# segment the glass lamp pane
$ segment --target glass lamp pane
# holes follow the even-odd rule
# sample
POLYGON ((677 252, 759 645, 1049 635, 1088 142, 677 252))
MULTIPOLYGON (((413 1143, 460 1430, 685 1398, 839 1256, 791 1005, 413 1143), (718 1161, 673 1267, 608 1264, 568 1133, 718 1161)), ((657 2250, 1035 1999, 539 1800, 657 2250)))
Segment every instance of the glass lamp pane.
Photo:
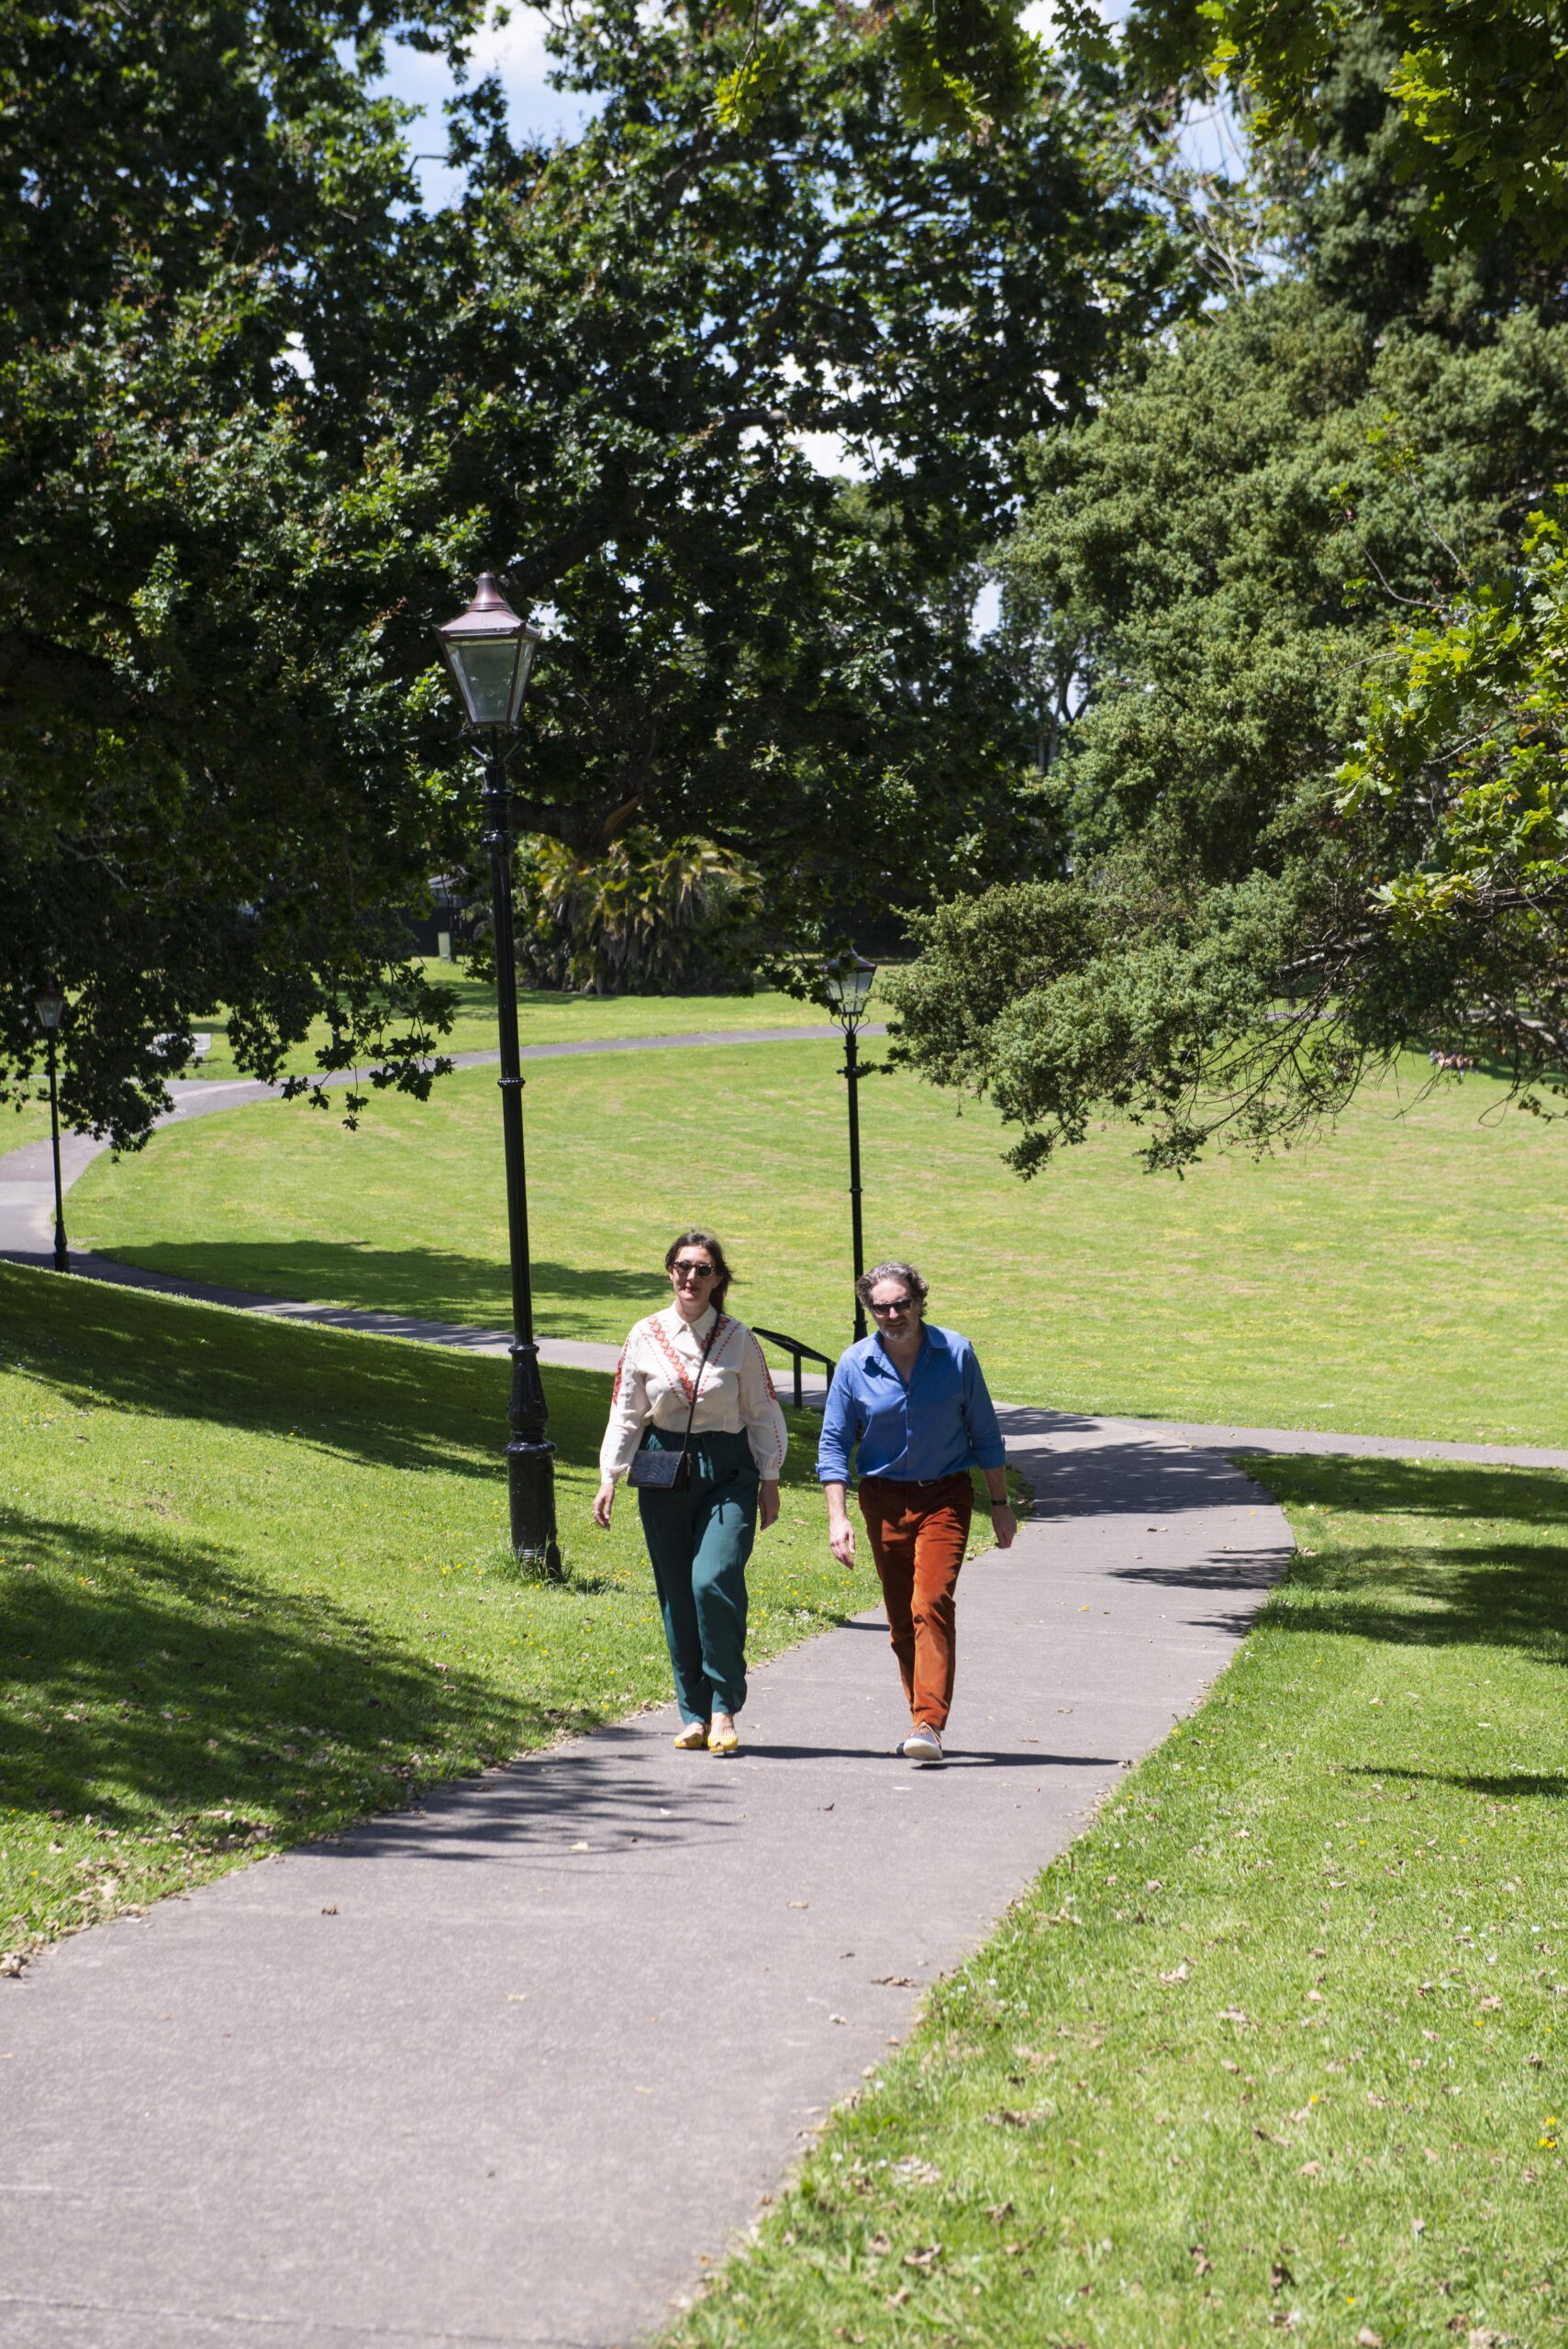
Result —
POLYGON ((525 691, 540 632, 529 624, 522 633, 507 722, 513 727, 517 725, 525 691))
POLYGON ((848 1024, 857 1024, 864 1012, 876 971, 876 964, 858 956, 852 956, 828 967, 825 975, 826 993, 836 1016, 848 1024))
POLYGON ((39 1021, 45 1031, 53 1032, 61 1026, 64 1007, 64 996, 59 990, 51 986, 39 990, 35 997, 35 1006, 39 1021))
POLYGON ((514 689, 518 666, 517 637, 511 633, 503 638, 467 638, 450 642, 450 654, 470 723, 477 727, 508 726, 517 715, 514 689))

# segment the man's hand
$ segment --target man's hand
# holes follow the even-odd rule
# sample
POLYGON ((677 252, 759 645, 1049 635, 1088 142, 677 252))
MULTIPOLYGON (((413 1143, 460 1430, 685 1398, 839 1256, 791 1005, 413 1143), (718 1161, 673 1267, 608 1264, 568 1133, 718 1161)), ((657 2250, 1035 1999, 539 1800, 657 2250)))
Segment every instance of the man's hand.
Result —
POLYGON ((606 1476, 601 1482, 592 1506, 592 1516, 595 1522, 606 1531, 610 1527, 615 1497, 615 1480, 606 1476))
POLYGON ((1018 1532, 1018 1522, 1012 1508, 1003 1502, 993 1508, 992 1522, 997 1548, 1005 1550, 1010 1547, 1018 1532))
POLYGON ((827 1480, 824 1484, 824 1495, 828 1509, 829 1548, 837 1562, 847 1569, 852 1567, 855 1554, 855 1538, 847 1511, 847 1484, 838 1480, 827 1480))
POLYGON ((761 1480, 759 1502, 759 1521, 761 1530, 766 1531, 777 1520, 780 1509, 780 1489, 778 1480, 761 1480))

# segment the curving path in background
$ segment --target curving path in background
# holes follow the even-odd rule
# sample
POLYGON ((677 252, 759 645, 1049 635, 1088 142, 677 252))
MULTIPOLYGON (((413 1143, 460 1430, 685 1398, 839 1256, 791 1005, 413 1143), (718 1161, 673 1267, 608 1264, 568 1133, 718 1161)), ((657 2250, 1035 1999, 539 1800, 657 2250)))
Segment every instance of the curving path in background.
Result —
MULTIPOLYGON (((51 1146, 47 1138, 0 1155, 0 1258, 52 1263, 53 1202, 51 1146)), ((670 1050, 679 1047, 762 1044, 787 1041, 840 1040, 841 1030, 835 1026, 700 1031, 624 1039, 591 1039, 523 1047, 523 1062, 611 1052, 670 1050)), ((174 1107, 156 1121, 154 1130, 195 1118, 283 1097, 283 1085, 250 1079, 179 1079, 168 1085, 174 1107)), ((61 1137, 61 1182, 67 1192, 92 1163, 112 1147, 108 1141, 72 1133, 61 1137)), ((454 1070, 499 1064, 498 1049, 449 1055, 454 1070)), ((860 1031, 864 1036, 884 1036, 885 1025, 867 1023, 860 1031)), ((348 1074, 323 1078, 328 1086, 358 1081, 348 1074)), ((95 1269, 97 1277, 116 1277, 112 1270, 101 1264, 95 1269)))
MULTIPOLYGON (((1458 1459, 1479 1464, 1568 1468, 1568 1450, 1199 1423, 1100 1419, 1092 1424, 1118 1428, 1127 1441, 1171 1442, 1235 1453, 1284 1453, 1458 1459)), ((160 1275, 73 1250, 72 1262, 79 1275, 338 1328, 447 1345, 483 1353, 505 1353, 509 1340, 500 1332, 406 1316, 271 1297, 160 1275)), ((50 1144, 42 1141, 0 1156, 0 1259, 46 1265, 51 1263, 53 1200, 50 1144)), ((524 1061, 597 1053, 839 1039, 837 1026, 706 1031, 640 1038, 586 1040, 523 1048, 524 1061)), ((283 1087, 253 1081, 194 1079, 172 1083, 175 1104, 160 1127, 279 1097, 283 1087)), ((618 1349, 584 1341, 541 1340, 542 1361, 614 1371, 618 1349)), ((68 1188, 109 1143, 74 1135, 61 1138, 61 1182, 68 1188)), ((497 1050, 451 1055, 456 1068, 497 1064, 497 1050)), ((1074 1424, 1070 1414, 1035 1413, 1041 1428, 1074 1424)), ((806 1401, 821 1403, 824 1383, 807 1377, 803 1389, 806 1401)), ((868 1023, 862 1035, 884 1036, 885 1026, 868 1023)))

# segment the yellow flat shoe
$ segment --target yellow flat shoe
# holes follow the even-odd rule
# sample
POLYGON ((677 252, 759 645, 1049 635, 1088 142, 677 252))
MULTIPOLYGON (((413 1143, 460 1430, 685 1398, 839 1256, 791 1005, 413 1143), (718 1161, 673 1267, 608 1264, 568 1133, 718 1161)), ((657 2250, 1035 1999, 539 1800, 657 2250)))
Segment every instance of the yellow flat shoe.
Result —
POLYGON ((676 1750, 687 1752, 702 1750, 708 1742, 707 1725, 698 1720, 686 1724, 674 1739, 673 1742, 676 1750))
POLYGON ((708 1752, 726 1756, 734 1755, 740 1750, 740 1741, 737 1731, 732 1728, 722 1732, 711 1731, 706 1741, 708 1752))

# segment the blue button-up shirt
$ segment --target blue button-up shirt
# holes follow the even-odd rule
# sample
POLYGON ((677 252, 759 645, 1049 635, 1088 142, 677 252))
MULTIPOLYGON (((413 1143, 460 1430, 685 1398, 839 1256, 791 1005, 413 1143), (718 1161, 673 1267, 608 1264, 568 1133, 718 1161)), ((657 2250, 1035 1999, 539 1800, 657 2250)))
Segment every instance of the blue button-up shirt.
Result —
POLYGON ((858 1446, 858 1474, 909 1482, 934 1480, 968 1468, 1000 1469, 1005 1463, 1005 1444, 977 1357, 966 1338, 929 1323, 906 1386, 877 1334, 858 1341, 841 1354, 829 1387, 818 1450, 817 1475, 821 1482, 850 1482, 850 1453, 858 1446))

